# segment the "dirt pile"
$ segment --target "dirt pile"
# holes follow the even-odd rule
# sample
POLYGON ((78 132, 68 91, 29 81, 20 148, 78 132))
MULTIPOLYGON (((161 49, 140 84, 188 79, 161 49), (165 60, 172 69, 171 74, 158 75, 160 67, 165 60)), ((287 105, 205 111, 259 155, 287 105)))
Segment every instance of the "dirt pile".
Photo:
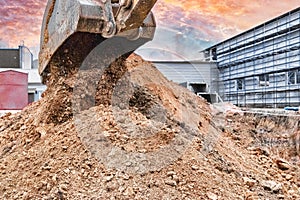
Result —
POLYGON ((52 75, 48 80, 48 88, 42 100, 29 106, 20 113, 3 116, 0 121, 0 199, 213 199, 300 199, 299 182, 299 168, 293 163, 276 158, 272 153, 258 153, 252 148, 255 144, 247 141, 253 136, 246 134, 237 139, 238 132, 243 133, 242 125, 237 129, 238 124, 245 118, 234 114, 226 118, 224 112, 220 112, 215 108, 211 109, 207 102, 177 85, 168 81, 148 62, 143 61, 140 57, 132 55, 127 60, 121 59, 105 70, 89 69, 78 72, 77 68, 68 67, 62 75, 58 63, 52 65, 52 75), (277 164, 281 161, 281 167, 277 164))
POLYGON ((238 141, 247 148, 248 147, 253 150, 260 151, 268 155, 271 154, 278 157, 283 158, 292 163, 296 165, 300 163, 300 155, 298 151, 300 141, 298 137, 299 137, 299 123, 300 115, 294 112, 284 112, 280 113, 272 112, 252 112, 247 111, 228 115, 227 118, 227 123, 230 124, 228 130, 232 136, 233 139, 238 141))

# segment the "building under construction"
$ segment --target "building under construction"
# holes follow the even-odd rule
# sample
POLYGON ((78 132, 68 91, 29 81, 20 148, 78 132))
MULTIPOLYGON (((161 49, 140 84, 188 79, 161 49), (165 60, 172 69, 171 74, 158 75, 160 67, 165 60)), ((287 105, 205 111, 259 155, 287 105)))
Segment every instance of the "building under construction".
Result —
POLYGON ((219 93, 224 101, 228 101, 236 105, 254 107, 272 107, 299 106, 300 102, 300 7, 287 13, 222 42, 215 45, 205 50, 205 59, 208 61, 217 62, 219 73, 218 86, 219 84, 219 93))

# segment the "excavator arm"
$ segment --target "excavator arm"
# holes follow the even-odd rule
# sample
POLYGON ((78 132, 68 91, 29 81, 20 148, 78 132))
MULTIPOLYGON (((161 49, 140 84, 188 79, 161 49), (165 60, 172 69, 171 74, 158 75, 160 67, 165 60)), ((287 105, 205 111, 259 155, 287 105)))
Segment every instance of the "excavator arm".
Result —
POLYGON ((130 43, 135 43, 135 49, 147 42, 153 39, 156 25, 154 17, 151 10, 157 0, 48 0, 44 15, 41 33, 41 46, 39 56, 39 72, 43 79, 49 75, 49 64, 62 52, 66 52, 70 50, 77 51, 76 59, 83 60, 86 55, 102 42, 108 38, 117 37, 123 38, 130 43))

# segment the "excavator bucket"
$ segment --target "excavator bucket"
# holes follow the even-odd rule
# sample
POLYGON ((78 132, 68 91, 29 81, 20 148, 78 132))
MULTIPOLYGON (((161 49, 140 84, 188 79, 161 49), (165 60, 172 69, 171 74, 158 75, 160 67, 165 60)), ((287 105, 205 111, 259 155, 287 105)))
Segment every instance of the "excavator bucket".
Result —
POLYGON ((148 41, 153 40, 156 25, 154 17, 151 10, 157 0, 48 0, 44 15, 41 33, 41 46, 39 56, 39 73, 43 79, 48 76, 50 72, 49 68, 49 64, 63 54, 71 60, 75 60, 80 63, 95 47, 108 38, 120 38, 128 44, 133 44, 133 49, 136 49, 148 41))

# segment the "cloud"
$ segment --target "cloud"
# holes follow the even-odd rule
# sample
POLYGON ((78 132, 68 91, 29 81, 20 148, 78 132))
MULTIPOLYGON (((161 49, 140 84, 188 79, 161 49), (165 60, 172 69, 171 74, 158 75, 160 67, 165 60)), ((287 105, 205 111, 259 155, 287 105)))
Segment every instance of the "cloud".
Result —
POLYGON ((9 46, 9 44, 7 42, 0 38, 0 48, 8 48, 9 46))
POLYGON ((299 6, 299 0, 274 1, 268 0, 224 0, 222 1, 216 0, 159 0, 154 9, 158 27, 165 30, 171 30, 160 32, 154 39, 154 44, 149 43, 144 46, 148 51, 145 57, 149 59, 158 59, 167 58, 178 59, 178 55, 182 56, 189 59, 200 59, 199 51, 211 45, 224 40, 286 12, 299 6), (161 45, 160 51, 152 47, 161 45), (183 36, 179 38, 177 33, 179 33, 183 36), (152 52, 148 48, 149 46, 153 48, 152 52))
POLYGON ((212 42, 206 41, 200 39, 196 39, 197 37, 193 35, 194 31, 191 31, 190 34, 185 34, 182 32, 172 29, 168 28, 158 27, 155 34, 153 41, 147 43, 138 49, 137 53, 141 55, 144 58, 148 60, 160 60, 158 61, 167 60, 184 60, 188 61, 193 60, 198 60, 200 55, 199 51, 208 47, 212 45, 212 42))
MULTIPOLYGON (((166 40, 162 43, 167 46, 168 42, 174 43, 169 48, 180 47, 185 48, 193 46, 193 50, 200 49, 210 44, 219 42, 241 32, 299 6, 299 0, 287 0, 283 1, 265 0, 225 0, 221 1, 217 0, 158 0, 154 10, 158 26, 163 29, 172 30, 167 34, 170 38, 163 36, 158 36, 166 40), (172 33, 180 33, 185 37, 190 39, 178 40, 178 35, 172 33)), ((2 43, 11 47, 17 47, 23 41, 26 46, 31 47, 35 53, 40 40, 40 32, 43 14, 47 0, 0 0, 0 34, 2 39, 2 43)))
POLYGON ((46 1, 30 0, 13 0, 15 1, 7 0, 0 0, 0 34, 3 40, 9 43, 10 47, 17 47, 23 40, 26 46, 36 46, 39 42, 40 29, 42 21, 42 17, 46 3, 46 1))
POLYGON ((299 6, 299 0, 274 1, 268 0, 225 0, 221 1, 217 0, 159 0, 155 8, 155 13, 159 26, 168 27, 188 34, 188 31, 195 31, 194 35, 203 40, 213 41, 215 42, 226 39, 232 36, 264 22, 299 6))

